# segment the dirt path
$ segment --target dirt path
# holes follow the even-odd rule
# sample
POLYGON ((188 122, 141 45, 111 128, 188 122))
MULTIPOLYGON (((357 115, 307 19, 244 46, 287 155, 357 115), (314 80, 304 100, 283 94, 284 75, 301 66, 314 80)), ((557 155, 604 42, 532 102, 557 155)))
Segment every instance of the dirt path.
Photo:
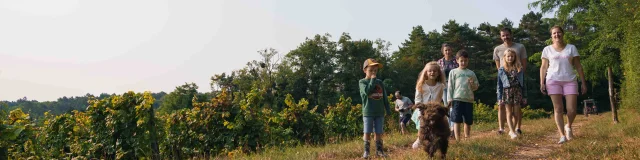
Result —
MULTIPOLYGON (((392 157, 387 159, 394 159, 393 157, 406 157, 406 155, 411 155, 416 154, 420 152, 425 152, 421 149, 412 149, 411 147, 412 143, 408 143, 400 146, 391 145, 387 146, 387 151, 388 157, 392 157)), ((483 131, 475 132, 477 131, 472 131, 471 135, 471 139, 479 139, 491 136, 495 136, 497 134, 496 131, 492 130, 486 130, 488 131, 483 131)), ((450 144, 448 145, 455 145, 457 142, 454 140, 449 139, 450 144)), ((374 155, 372 159, 384 159, 375 156, 374 155)), ((362 159, 360 158, 355 158, 358 159, 362 159)))
MULTIPOLYGON (((517 146, 517 152, 513 153, 509 159, 541 159, 548 158, 551 153, 557 148, 561 147, 561 144, 557 144, 559 137, 556 128, 554 131, 547 134, 532 141, 527 141, 524 146, 517 146)), ((576 118, 572 127, 573 132, 574 131, 573 135, 580 135, 581 129, 580 129, 589 119, 576 118)))
MULTIPOLYGON (((561 146, 561 144, 557 144, 558 138, 558 133, 554 128, 554 131, 547 134, 541 137, 538 137, 533 140, 530 140, 525 143, 525 145, 516 147, 517 152, 511 154, 509 159, 543 159, 548 158, 553 151, 561 146)), ((403 155, 410 154, 414 154, 417 152, 424 152, 421 150, 414 150, 409 148, 411 148, 410 144, 400 146, 389 146, 388 153, 390 157, 405 157, 403 155)), ((579 135, 582 131, 580 128, 590 120, 581 117, 577 117, 573 125, 574 135, 579 135)), ((472 139, 480 139, 496 135, 497 134, 495 130, 487 130, 489 131, 473 132, 472 135, 472 139)), ((456 141, 449 141, 455 145, 456 141)), ((523 125, 524 128, 528 125, 523 125)))
MULTIPOLYGON (((508 159, 548 159, 551 153, 563 145, 557 143, 559 136, 554 126, 553 131, 540 136, 539 135, 531 139, 526 140, 525 142, 517 146, 516 151, 508 155, 507 154, 508 159)), ((421 149, 411 149, 411 142, 406 144, 398 145, 390 145, 386 146, 388 157, 387 159, 407 159, 405 158, 413 159, 411 155, 419 154, 421 152, 425 152, 421 149)), ((581 128, 594 118, 585 118, 581 116, 577 116, 572 127, 574 131, 573 135, 579 138, 583 131, 581 128)), ((472 139, 482 139, 494 136, 497 134, 495 130, 486 130, 484 131, 472 131, 472 139)), ((318 159, 333 159, 333 156, 329 155, 320 155, 318 159)), ((451 140, 449 145, 454 145, 458 142, 451 140)), ((372 159, 384 159, 373 155, 372 155, 372 159)), ((523 128, 529 128, 528 125, 523 124, 523 128)), ((348 159, 362 159, 354 157, 348 159)), ((374 150, 371 154, 375 154, 374 150)))

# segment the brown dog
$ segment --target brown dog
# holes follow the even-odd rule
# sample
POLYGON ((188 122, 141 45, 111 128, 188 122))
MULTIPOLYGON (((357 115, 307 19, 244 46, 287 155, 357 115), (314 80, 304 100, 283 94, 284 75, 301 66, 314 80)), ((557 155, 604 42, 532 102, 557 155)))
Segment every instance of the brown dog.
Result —
POLYGON ((448 139, 451 133, 447 119, 448 113, 448 109, 441 104, 437 102, 430 102, 426 104, 418 104, 414 105, 413 109, 420 109, 420 121, 419 138, 424 149, 429 155, 433 159, 435 152, 439 149, 441 153, 441 158, 444 159, 446 158, 446 153, 449 145, 448 139))

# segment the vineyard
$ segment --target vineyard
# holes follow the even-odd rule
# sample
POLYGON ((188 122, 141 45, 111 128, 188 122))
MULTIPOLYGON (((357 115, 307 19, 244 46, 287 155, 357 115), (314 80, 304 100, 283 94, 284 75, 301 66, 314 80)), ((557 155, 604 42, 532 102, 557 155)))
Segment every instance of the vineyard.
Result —
MULTIPOLYGON (((155 114, 151 105, 155 101, 149 92, 141 93, 128 92, 121 95, 116 95, 103 99, 90 98, 87 110, 83 112, 77 111, 56 116, 46 113, 40 122, 31 122, 29 116, 19 109, 13 110, 2 118, 3 129, 2 140, 3 152, 10 157, 30 159, 59 159, 69 157, 81 159, 159 159, 182 159, 198 157, 209 157, 232 155, 238 153, 252 153, 269 148, 288 147, 299 145, 319 145, 348 141, 361 136, 362 122, 361 105, 352 105, 350 98, 340 98, 339 103, 330 106, 322 113, 316 112, 316 107, 310 108, 305 98, 296 103, 290 94, 285 100, 286 108, 279 112, 260 106, 263 93, 254 89, 251 93, 233 102, 225 90, 208 102, 197 102, 197 97, 194 98, 193 108, 178 110, 169 114, 155 114)), ((484 123, 495 121, 495 109, 480 104, 476 104, 477 121, 484 123)), ((387 117, 386 128, 388 132, 397 131, 397 113, 387 117)), ((549 113, 542 110, 526 110, 536 118, 548 117, 549 113)))

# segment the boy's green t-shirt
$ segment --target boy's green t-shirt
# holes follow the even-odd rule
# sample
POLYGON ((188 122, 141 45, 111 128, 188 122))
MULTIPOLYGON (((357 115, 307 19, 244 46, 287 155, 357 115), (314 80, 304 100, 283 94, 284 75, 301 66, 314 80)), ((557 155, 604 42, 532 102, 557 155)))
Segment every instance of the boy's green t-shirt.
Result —
POLYGON ((475 85, 479 86, 478 80, 474 72, 468 69, 463 69, 457 68, 450 71, 449 75, 447 89, 448 87, 447 99, 451 101, 461 101, 465 102, 474 103, 474 90, 472 90, 468 83, 469 79, 472 79, 475 85))
POLYGON ((377 79, 368 79, 364 78, 359 81, 360 95, 362 99, 363 116, 384 116, 386 111, 387 114, 391 114, 389 102, 386 97, 387 93, 381 80, 377 79))

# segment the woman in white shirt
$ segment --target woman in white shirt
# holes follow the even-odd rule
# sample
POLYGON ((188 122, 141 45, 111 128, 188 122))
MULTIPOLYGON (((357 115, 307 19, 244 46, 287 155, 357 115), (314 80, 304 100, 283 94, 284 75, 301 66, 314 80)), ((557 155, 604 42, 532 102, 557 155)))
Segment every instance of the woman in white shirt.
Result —
POLYGON ((548 94, 551 98, 554 108, 554 115, 558 130, 561 137, 558 143, 560 144, 572 139, 573 138, 571 126, 576 116, 577 105, 578 87, 576 71, 579 75, 581 82, 581 86, 582 94, 586 94, 587 90, 584 75, 577 48, 571 44, 566 44, 563 40, 564 30, 559 26, 554 26, 550 29, 553 44, 544 48, 542 52, 542 64, 540 70, 540 89, 543 94, 548 94), (564 109, 562 97, 565 96, 568 121, 564 126, 563 111, 564 109))

